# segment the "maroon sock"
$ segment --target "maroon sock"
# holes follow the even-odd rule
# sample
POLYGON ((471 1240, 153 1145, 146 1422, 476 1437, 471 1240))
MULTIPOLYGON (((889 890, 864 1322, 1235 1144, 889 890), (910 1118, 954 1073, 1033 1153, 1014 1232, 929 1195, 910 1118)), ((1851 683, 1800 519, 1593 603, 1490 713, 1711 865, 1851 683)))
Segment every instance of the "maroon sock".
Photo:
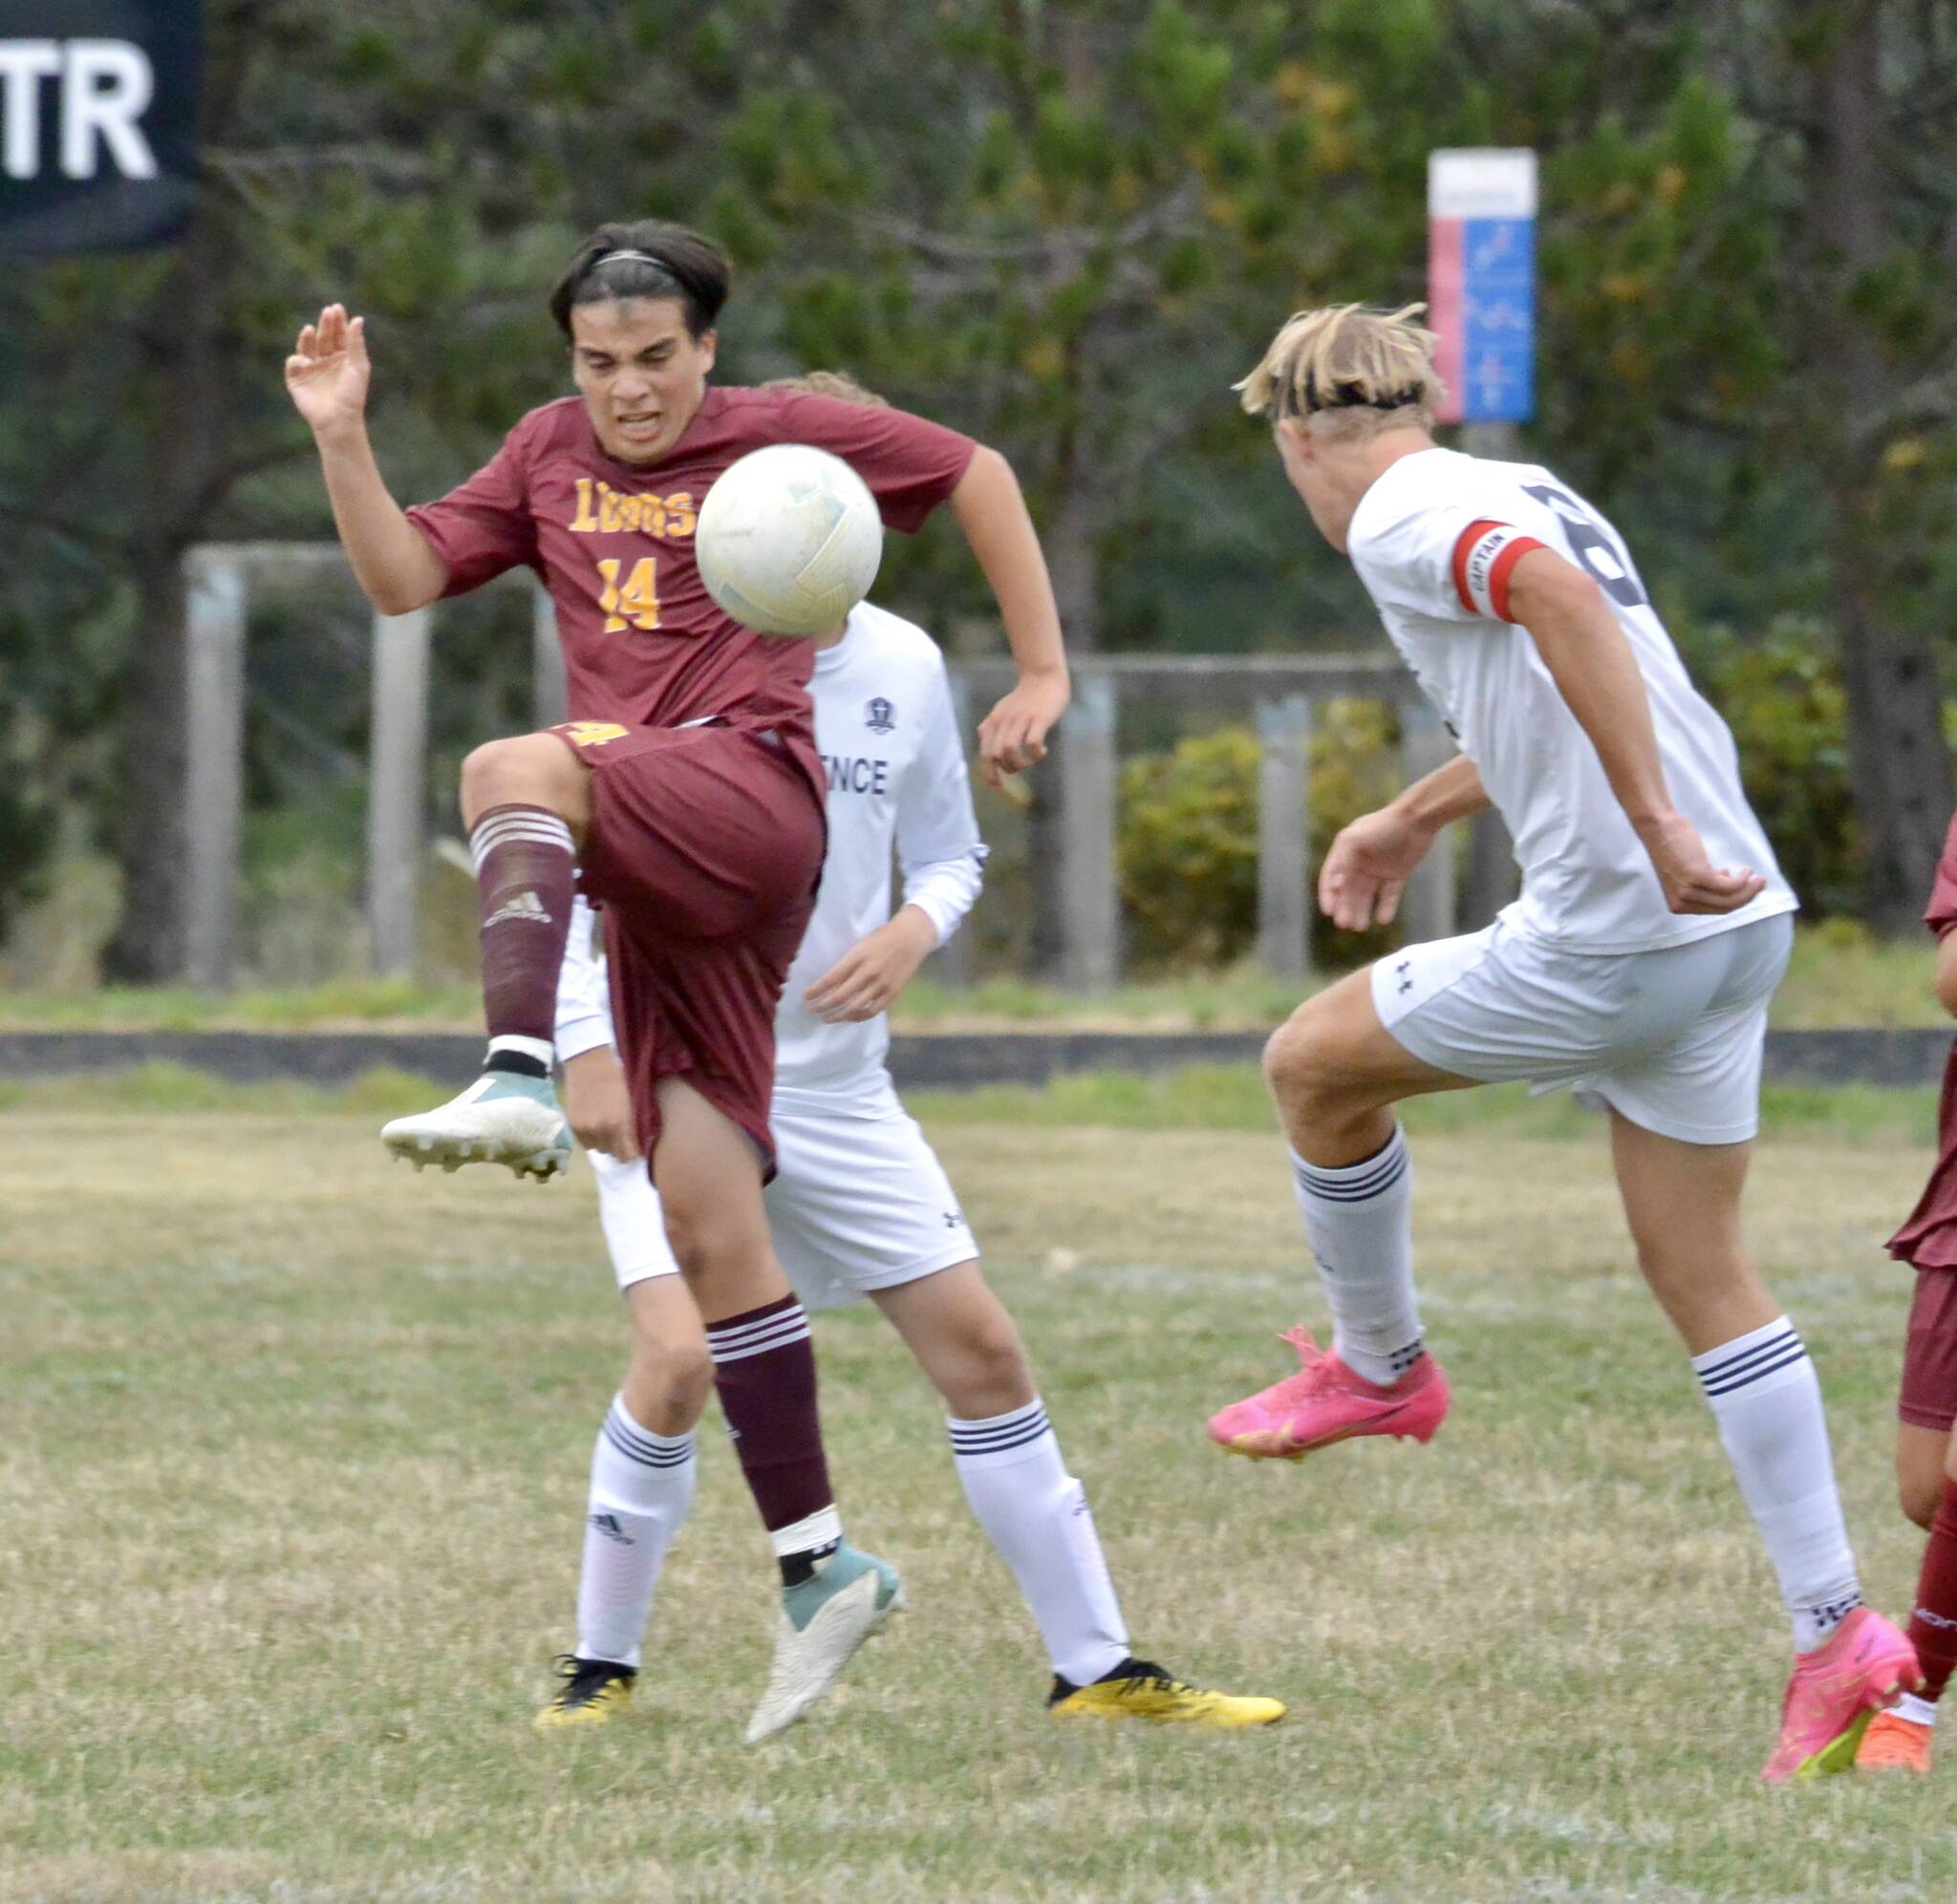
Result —
POLYGON ((1957 1483, 1946 1478, 1928 1535, 1908 1633, 1926 1680, 1920 1696, 1932 1703, 1939 1699, 1957 1665, 1957 1483))
MULTIPOLYGON (((479 887, 481 912, 480 947, 485 1018, 489 1038, 519 1037, 550 1044, 554 1035, 556 995, 572 909, 575 867, 573 842, 565 821, 546 808, 526 804, 504 804, 487 809, 477 821, 469 839, 479 887)), ((539 1057, 537 1075, 548 1075, 548 1065, 539 1057)))
MULTIPOLYGON (((763 1523, 772 1535, 833 1507, 818 1415, 816 1366, 806 1316, 793 1294, 707 1327, 717 1391, 746 1480, 763 1523)), ((785 1584, 794 1585, 813 1572, 813 1562, 835 1547, 839 1534, 818 1534, 807 1547, 779 1555, 785 1584)))

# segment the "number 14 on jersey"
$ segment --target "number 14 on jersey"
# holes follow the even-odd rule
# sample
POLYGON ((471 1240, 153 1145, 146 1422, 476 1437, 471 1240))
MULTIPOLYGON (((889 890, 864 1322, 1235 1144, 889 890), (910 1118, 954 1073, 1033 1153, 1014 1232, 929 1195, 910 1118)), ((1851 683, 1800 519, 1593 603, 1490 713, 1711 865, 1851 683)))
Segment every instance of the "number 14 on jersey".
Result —
POLYGON ((604 632, 619 632, 631 626, 648 631, 659 627, 659 604, 656 589, 656 559, 649 556, 639 558, 625 574, 623 559, 613 557, 600 558, 596 563, 604 583, 599 604, 606 615, 604 632))

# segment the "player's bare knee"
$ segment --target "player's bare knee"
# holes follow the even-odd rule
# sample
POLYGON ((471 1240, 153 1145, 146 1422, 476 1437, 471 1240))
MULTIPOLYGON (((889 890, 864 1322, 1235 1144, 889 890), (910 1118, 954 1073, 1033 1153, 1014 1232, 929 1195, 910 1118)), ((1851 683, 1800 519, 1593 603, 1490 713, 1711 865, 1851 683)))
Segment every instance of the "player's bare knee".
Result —
POLYGON ((1002 1312, 975 1323, 960 1338, 956 1396, 947 1397, 960 1415, 972 1420, 1003 1413, 1029 1401, 1034 1393, 1030 1364, 1019 1335, 1009 1316, 1002 1312))
POLYGON ((663 1213, 669 1246, 690 1286, 712 1273, 718 1253, 720 1228, 706 1211, 695 1209, 669 1192, 665 1199, 663 1213))
POLYGON ((1321 1016, 1308 1005, 1301 1008, 1268 1038, 1263 1055, 1263 1073, 1268 1086, 1287 1122, 1301 1126, 1323 1125, 1349 1116, 1363 1107, 1356 1100, 1346 1069, 1339 1061, 1335 1040, 1321 1016))
POLYGON ((702 1300, 707 1289, 723 1286, 729 1278, 744 1279, 753 1264, 765 1261, 767 1254, 766 1233, 755 1234, 748 1224, 710 1199, 695 1200, 676 1194, 665 1198, 664 1215, 669 1245, 690 1289, 702 1300))
POLYGON ((461 807, 468 824, 489 807, 516 803, 539 805, 558 814, 578 830, 587 821, 589 772, 568 748, 549 734, 532 734, 482 743, 465 757, 461 773, 461 807))
POLYGON ((511 797, 512 768, 512 742, 505 738, 484 743, 472 749, 464 759, 461 772, 461 801, 464 815, 478 815, 486 807, 506 802, 511 797))
POLYGON ((698 1423, 713 1387, 713 1364, 703 1336, 676 1340, 635 1331, 624 1391, 628 1413, 652 1434, 681 1435, 698 1423))

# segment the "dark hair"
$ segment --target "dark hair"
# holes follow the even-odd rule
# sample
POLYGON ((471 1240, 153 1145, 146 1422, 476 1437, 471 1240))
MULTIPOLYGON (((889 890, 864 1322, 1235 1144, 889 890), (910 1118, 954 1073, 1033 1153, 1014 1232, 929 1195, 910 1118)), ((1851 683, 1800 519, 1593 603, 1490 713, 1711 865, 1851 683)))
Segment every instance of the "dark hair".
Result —
POLYGON ((574 306, 631 298, 673 299, 681 303, 687 330, 696 339, 713 327, 729 292, 730 266, 726 256, 713 241, 683 226, 659 221, 624 221, 602 224, 580 246, 548 298, 548 310, 567 338, 571 334, 570 314, 574 306))

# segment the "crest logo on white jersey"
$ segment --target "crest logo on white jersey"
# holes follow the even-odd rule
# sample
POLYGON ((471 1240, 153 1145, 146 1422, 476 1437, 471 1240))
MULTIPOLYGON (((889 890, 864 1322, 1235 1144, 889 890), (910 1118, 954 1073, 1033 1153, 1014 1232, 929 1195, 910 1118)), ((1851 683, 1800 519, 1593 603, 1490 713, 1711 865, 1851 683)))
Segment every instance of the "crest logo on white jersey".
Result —
POLYGON ((889 734, 894 730, 894 708, 892 702, 881 697, 873 697, 867 704, 865 712, 866 726, 874 734, 889 734))

